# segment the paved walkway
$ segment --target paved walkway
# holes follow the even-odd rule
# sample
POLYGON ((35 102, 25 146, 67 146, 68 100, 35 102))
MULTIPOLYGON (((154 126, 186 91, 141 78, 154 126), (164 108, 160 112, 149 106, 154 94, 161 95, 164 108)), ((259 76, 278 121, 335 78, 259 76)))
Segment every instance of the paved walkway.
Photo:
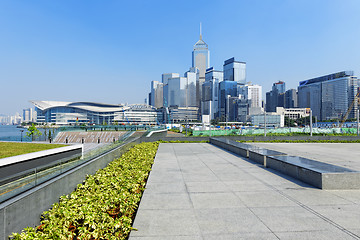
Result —
POLYGON ((212 145, 205 143, 188 143, 171 144, 167 143, 160 146, 133 226, 139 231, 131 231, 130 240, 212 239, 360 239, 360 191, 356 190, 320 190, 250 162, 212 145))

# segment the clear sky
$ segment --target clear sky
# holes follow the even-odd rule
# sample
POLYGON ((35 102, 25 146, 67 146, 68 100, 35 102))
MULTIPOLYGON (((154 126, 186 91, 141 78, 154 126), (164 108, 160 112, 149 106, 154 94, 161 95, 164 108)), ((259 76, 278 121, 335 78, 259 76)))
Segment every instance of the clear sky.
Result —
POLYGON ((161 73, 176 72, 182 74, 191 67, 191 54, 193 46, 199 38, 199 23, 202 22, 203 39, 209 45, 211 66, 218 70, 222 70, 223 61, 234 56, 236 60, 247 62, 247 81, 262 85, 264 93, 270 90, 272 83, 279 80, 286 81, 286 89, 297 88, 299 81, 344 70, 354 70, 356 75, 360 75, 360 0, 274 0, 170 1, 70 0, 0 0, 0 113, 12 115, 31 105, 28 100, 88 101, 110 103, 143 103, 148 94, 152 80, 161 81, 161 73))

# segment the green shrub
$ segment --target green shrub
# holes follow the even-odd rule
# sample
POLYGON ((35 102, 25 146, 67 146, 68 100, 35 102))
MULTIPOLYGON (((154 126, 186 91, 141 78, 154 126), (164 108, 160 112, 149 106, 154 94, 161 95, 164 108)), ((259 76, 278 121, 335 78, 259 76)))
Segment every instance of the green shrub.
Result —
POLYGON ((61 197, 58 203, 53 204, 52 209, 45 212, 42 217, 41 225, 35 228, 25 228, 21 234, 15 233, 11 236, 15 239, 126 239, 132 228, 132 223, 148 177, 158 146, 158 142, 153 143, 144 143, 137 145, 122 155, 122 157, 111 162, 106 168, 98 170, 95 175, 88 175, 86 179, 83 183, 78 185, 76 190, 70 194, 61 197))

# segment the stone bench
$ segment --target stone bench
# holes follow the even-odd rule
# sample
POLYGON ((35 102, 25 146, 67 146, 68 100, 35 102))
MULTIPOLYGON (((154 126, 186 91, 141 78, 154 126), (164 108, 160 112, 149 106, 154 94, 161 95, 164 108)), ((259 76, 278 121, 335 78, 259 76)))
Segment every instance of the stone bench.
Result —
POLYGON ((301 157, 295 156, 267 156, 267 167, 271 168, 290 176, 300 180, 311 185, 321 189, 360 189, 360 172, 356 171, 346 168, 334 165, 313 160, 301 157))
POLYGON ((247 158, 266 167, 273 169, 321 189, 360 189, 360 172, 334 165, 296 156, 290 156, 280 152, 261 148, 248 144, 238 142, 225 138, 210 138, 210 143, 247 158))

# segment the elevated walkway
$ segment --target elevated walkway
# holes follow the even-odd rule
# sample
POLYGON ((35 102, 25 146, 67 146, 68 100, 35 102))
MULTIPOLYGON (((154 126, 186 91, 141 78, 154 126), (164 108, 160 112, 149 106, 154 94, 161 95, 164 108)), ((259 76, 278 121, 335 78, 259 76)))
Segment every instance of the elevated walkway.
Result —
POLYGON ((288 176, 250 161, 245 157, 239 156, 207 143, 186 143, 176 144, 162 143, 160 146, 133 226, 137 231, 133 230, 130 235, 130 240, 153 239, 323 239, 360 239, 360 190, 320 190, 288 176))

